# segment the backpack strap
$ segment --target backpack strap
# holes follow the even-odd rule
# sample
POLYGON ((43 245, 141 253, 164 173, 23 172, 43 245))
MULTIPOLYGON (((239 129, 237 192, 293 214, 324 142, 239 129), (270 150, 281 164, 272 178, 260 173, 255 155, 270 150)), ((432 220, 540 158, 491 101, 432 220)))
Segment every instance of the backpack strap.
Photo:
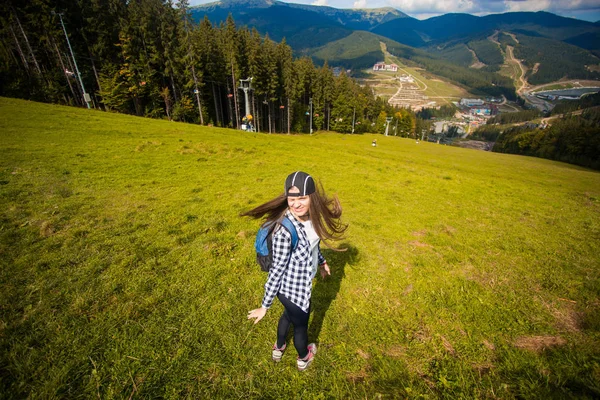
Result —
POLYGON ((281 222, 281 225, 286 228, 291 235, 292 243, 292 250, 296 250, 298 243, 299 239, 298 238, 298 234, 295 227, 293 223, 288 217, 284 217, 281 222))

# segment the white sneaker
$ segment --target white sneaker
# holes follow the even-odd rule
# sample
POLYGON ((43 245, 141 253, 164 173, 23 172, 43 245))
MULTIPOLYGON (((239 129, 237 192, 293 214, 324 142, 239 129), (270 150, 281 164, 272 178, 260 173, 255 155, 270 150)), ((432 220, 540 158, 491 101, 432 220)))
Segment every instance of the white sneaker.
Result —
POLYGON ((297 361, 297 366, 299 371, 303 371, 308 368, 308 367, 312 362, 317 352, 317 347, 315 343, 312 343, 308 345, 308 355, 303 359, 298 358, 297 361))
POLYGON ((285 343, 282 348, 278 348, 277 346, 277 342, 273 345, 272 356, 273 361, 277 362, 281 361, 282 357, 287 345, 285 343))

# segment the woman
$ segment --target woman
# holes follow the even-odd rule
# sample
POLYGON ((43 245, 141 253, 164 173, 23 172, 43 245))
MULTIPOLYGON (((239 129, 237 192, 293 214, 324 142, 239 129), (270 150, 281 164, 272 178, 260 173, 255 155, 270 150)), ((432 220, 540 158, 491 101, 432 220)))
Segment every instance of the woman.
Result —
POLYGON ((248 312, 248 319, 254 319, 257 324, 265 315, 276 296, 283 305, 284 311, 279 320, 277 332, 277 340, 273 347, 272 356, 274 361, 279 362, 287 346, 286 337, 290 324, 294 326, 294 345, 298 354, 297 365, 300 371, 305 370, 313 360, 317 350, 315 343, 308 344, 307 335, 312 287, 312 280, 319 268, 323 278, 330 274, 330 269, 319 248, 320 239, 329 247, 328 241, 340 239, 347 226, 339 221, 342 211, 337 197, 329 198, 323 193, 322 187, 316 185, 314 179, 305 172, 298 171, 289 175, 285 181, 284 194, 243 214, 245 216, 260 218, 266 215, 266 222, 273 226, 272 241, 272 252, 273 264, 269 272, 261 307, 248 312), (289 218, 297 232, 298 242, 294 249, 292 245, 292 236, 288 229, 281 226, 282 218, 289 218))

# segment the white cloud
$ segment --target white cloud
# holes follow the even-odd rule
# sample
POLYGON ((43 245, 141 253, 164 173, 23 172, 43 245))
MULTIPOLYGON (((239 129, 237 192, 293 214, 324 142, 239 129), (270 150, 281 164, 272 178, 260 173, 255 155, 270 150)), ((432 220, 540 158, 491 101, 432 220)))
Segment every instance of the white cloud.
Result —
POLYGON ((367 1, 365 0, 356 0, 355 2, 354 0, 353 8, 367 8, 367 1))
POLYGON ((390 0, 390 4, 402 11, 407 13, 424 14, 450 13, 455 12, 467 13, 476 11, 479 7, 474 0, 390 0))
POLYGON ((549 0, 515 1, 513 0, 504 1, 505 6, 505 10, 509 12, 534 11, 548 10, 552 2, 549 0))
POLYGON ((598 10, 600 7, 598 0, 389 0, 389 4, 404 12, 411 14, 423 15, 427 15, 451 13, 460 13, 483 14, 507 12, 528 11, 546 11, 558 13, 570 12, 578 10, 598 10))
POLYGON ((539 11, 562 12, 581 10, 592 10, 600 8, 600 3, 596 0, 505 0, 504 3, 507 11, 539 11))
POLYGON ((312 5, 319 6, 327 6, 327 0, 315 0, 312 4, 312 5))

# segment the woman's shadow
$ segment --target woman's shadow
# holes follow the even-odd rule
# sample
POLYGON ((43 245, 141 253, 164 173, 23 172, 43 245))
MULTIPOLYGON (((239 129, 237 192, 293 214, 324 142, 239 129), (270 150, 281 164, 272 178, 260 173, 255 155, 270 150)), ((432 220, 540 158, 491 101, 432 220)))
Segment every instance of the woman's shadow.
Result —
POLYGON ((331 269, 331 275, 323 279, 318 272, 317 280, 312 292, 311 306, 312 312, 312 320, 309 326, 308 337, 318 343, 319 341, 319 335, 327 312, 333 301, 337 296, 340 289, 342 280, 345 276, 345 267, 349 265, 355 265, 358 260, 358 249, 354 246, 348 243, 342 243, 340 247, 348 249, 342 252, 324 249, 322 253, 331 269))

